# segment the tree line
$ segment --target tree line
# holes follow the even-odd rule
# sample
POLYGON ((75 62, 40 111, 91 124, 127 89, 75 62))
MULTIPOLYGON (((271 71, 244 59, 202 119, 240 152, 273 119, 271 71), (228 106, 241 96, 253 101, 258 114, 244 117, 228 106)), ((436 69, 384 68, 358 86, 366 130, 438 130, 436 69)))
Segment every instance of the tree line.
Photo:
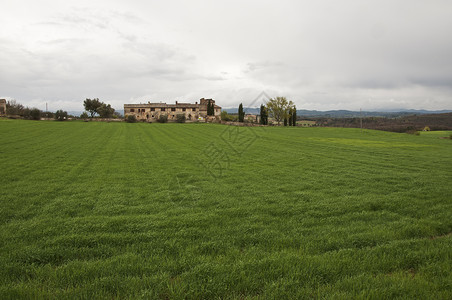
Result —
MULTIPOLYGON (((292 101, 288 101, 285 97, 277 97, 271 99, 264 104, 261 104, 260 108, 259 121, 260 125, 268 125, 269 119, 269 115, 280 125, 282 121, 285 126, 296 126, 297 114, 295 105, 292 101)), ((237 116, 233 115, 230 115, 225 111, 222 112, 222 120, 229 121, 233 121, 244 122, 245 114, 242 102, 239 104, 237 116)))
POLYGON ((64 121, 69 117, 67 112, 62 110, 57 110, 55 113, 51 112, 45 112, 39 109, 34 107, 30 108, 23 105, 19 103, 15 100, 9 100, 6 104, 6 114, 10 116, 18 116, 25 119, 34 120, 39 120, 44 117, 47 118, 54 118, 55 120, 64 121))
POLYGON ((362 128, 368 129, 388 131, 402 133, 426 130, 439 131, 443 131, 452 130, 452 113, 444 113, 442 114, 429 114, 404 116, 395 118, 383 117, 369 117, 357 118, 359 117, 341 118, 315 117, 308 118, 316 122, 319 126, 332 127, 355 128, 360 128, 362 123, 362 128))
MULTIPOLYGON (((18 116, 25 119, 35 120, 39 120, 44 117, 47 118, 54 118, 55 120, 62 121, 66 120, 70 117, 75 117, 68 115, 67 111, 61 110, 57 110, 55 113, 51 112, 45 112, 37 108, 33 108, 27 107, 19 103, 15 100, 9 100, 6 104, 6 114, 10 116, 18 116)), ((109 104, 102 102, 97 98, 90 99, 88 98, 83 102, 85 110, 79 117, 85 119, 89 117, 88 112, 92 118, 97 115, 103 118, 116 118, 121 117, 120 113, 116 112, 114 108, 109 104)))

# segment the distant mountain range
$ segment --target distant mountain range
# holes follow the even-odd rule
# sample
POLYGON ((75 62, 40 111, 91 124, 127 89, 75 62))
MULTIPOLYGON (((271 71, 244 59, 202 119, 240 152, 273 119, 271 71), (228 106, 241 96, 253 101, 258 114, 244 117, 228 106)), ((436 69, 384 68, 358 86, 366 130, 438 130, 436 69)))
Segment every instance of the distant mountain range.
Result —
MULTIPOLYGON (((297 116, 312 117, 310 118, 317 117, 344 118, 357 117, 363 116, 364 117, 388 117, 393 118, 402 116, 413 115, 432 114, 447 113, 452 112, 452 110, 441 110, 433 111, 423 110, 403 109, 398 110, 371 111, 361 111, 339 110, 322 111, 312 110, 297 110, 297 116)), ((259 108, 244 108, 245 113, 250 114, 259 114, 259 108)), ((227 108, 222 110, 224 110, 231 114, 237 113, 237 108, 227 108)))
MULTIPOLYGON (((358 111, 342 110, 316 111, 318 110, 297 110, 297 116, 301 116, 309 118, 322 117, 337 118, 341 118, 360 117, 361 115, 364 117, 385 117, 394 118, 403 116, 414 115, 432 114, 447 113, 452 112, 452 110, 438 110, 434 111, 424 110, 402 109, 398 110, 393 110, 371 111, 362 111, 362 113, 358 111)), ((259 108, 244 108, 246 114, 259 114, 259 108)), ((237 108, 226 108, 222 110, 224 110, 231 114, 237 114, 237 108)), ((83 112, 81 111, 68 111, 68 114, 78 116, 83 112)), ((122 115, 124 115, 124 110, 115 110, 122 115)))

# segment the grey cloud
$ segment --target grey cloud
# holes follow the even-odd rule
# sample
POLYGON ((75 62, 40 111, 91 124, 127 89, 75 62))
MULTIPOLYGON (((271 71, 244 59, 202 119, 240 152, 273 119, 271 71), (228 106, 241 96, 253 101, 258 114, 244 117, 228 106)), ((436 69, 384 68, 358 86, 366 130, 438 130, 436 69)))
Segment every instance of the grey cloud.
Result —
POLYGON ((420 77, 416 78, 411 78, 410 81, 412 84, 419 85, 427 87, 431 87, 435 88, 436 87, 440 87, 452 89, 452 76, 450 77, 437 77, 439 78, 431 77, 423 77, 425 78, 420 77))
POLYGON ((30 0, 31 9, 26 17, 5 11, 4 29, 0 34, 0 69, 0 88, 3 94, 25 102, 43 98, 64 99, 61 103, 77 103, 82 96, 106 97, 119 104, 126 99, 140 99, 146 95, 158 98, 211 96, 219 99, 223 107, 232 106, 255 97, 264 90, 271 96, 287 96, 297 103, 298 107, 324 109, 334 108, 355 109, 363 105, 363 99, 374 99, 367 106, 407 106, 414 109, 427 105, 433 108, 452 108, 452 55, 452 17, 452 1, 399 1, 359 2, 350 0, 313 2, 305 1, 218 2, 197 1, 189 3, 177 0, 171 3, 150 1, 136 2, 110 2, 99 0, 95 5, 82 1, 79 8, 48 0, 45 8, 30 0))
POLYGON ((276 67, 282 67, 283 65, 283 63, 281 62, 266 61, 262 62, 251 62, 247 64, 247 70, 245 70, 245 72, 250 71, 254 71, 259 70, 276 67))

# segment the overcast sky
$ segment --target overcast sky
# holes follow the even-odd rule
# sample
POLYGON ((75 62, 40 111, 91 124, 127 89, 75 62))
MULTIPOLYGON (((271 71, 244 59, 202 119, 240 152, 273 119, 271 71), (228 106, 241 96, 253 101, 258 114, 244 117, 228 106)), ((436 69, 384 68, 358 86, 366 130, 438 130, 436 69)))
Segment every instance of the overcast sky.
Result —
POLYGON ((106 1, 0 0, 1 21, 0 32, 0 98, 14 99, 23 104, 45 110, 45 103, 49 102, 49 110, 82 110, 84 98, 98 98, 121 110, 124 103, 194 101, 200 98, 214 98, 221 107, 236 107, 241 101, 246 106, 252 103, 264 90, 270 97, 285 96, 296 103, 298 109, 328 110, 333 109, 373 110, 406 108, 417 109, 452 109, 452 0, 409 0, 275 1, 164 1, 112 0, 106 1))

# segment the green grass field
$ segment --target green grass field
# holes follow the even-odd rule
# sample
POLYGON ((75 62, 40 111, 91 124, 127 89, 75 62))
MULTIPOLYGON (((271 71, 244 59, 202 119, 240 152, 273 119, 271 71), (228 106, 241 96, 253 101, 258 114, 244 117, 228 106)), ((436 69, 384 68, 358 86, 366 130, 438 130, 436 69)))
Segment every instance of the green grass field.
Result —
POLYGON ((241 128, 207 124, 143 124, 83 122, 27 121, 2 119, 0 123, 0 299, 61 298, 225 299, 366 298, 419 298, 452 299, 452 140, 438 138, 451 133, 422 132, 420 136, 354 129, 326 128, 241 128))

